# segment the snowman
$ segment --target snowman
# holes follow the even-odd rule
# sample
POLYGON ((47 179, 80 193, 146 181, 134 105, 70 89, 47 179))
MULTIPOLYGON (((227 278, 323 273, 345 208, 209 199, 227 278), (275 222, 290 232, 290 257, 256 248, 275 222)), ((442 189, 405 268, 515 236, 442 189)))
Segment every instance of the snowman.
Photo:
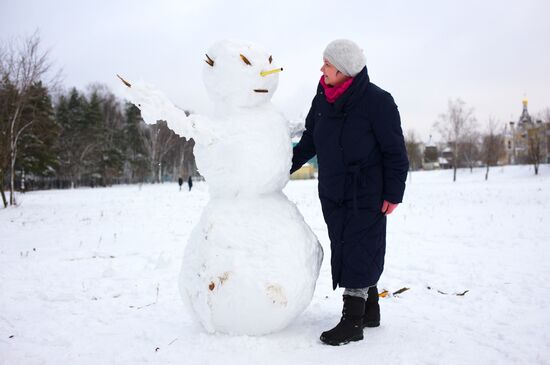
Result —
POLYGON ((315 235, 306 223, 295 205, 281 192, 289 179, 292 152, 290 136, 291 128, 284 117, 275 109, 270 100, 277 88, 279 68, 275 67, 272 56, 260 48, 248 42, 227 40, 214 43, 206 53, 203 77, 207 91, 214 104, 212 112, 208 117, 194 114, 188 116, 173 104, 160 92, 147 85, 122 81, 127 85, 128 98, 141 109, 142 116, 148 124, 164 120, 175 133, 195 140, 195 155, 197 164, 209 187, 210 198, 190 236, 184 254, 180 278, 180 290, 185 302, 189 304, 206 330, 231 334, 261 335, 281 330, 293 321, 311 301, 323 256, 323 251, 315 235))

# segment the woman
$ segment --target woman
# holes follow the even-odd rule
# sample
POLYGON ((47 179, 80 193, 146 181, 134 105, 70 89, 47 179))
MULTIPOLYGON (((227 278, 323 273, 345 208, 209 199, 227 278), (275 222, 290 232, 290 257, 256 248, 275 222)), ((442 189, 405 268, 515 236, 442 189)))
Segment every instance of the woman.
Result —
POLYGON ((321 342, 332 345, 339 345, 363 339, 363 327, 374 327, 379 325, 380 318, 376 285, 383 270, 386 241, 386 215, 390 214, 402 200, 408 168, 408 162, 398 109, 391 95, 369 81, 364 53, 353 41, 340 39, 332 42, 325 48, 322 76, 306 120, 305 130, 299 143, 294 147, 291 174, 316 154, 318 162, 318 186, 322 209, 331 242, 331 261, 333 289, 339 286, 344 288, 342 317, 337 326, 321 334, 321 342))

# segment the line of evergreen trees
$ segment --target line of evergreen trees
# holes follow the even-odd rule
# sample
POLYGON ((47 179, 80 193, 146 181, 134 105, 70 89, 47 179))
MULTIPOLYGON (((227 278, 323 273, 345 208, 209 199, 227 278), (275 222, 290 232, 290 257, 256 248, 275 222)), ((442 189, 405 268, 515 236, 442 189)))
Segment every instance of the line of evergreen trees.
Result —
MULTIPOLYGON (((158 182, 196 175, 196 167, 193 152, 194 141, 176 136, 161 120, 155 125, 146 125, 141 118, 139 109, 131 104, 120 101, 103 85, 92 85, 86 93, 74 88, 53 98, 42 82, 35 82, 26 92, 25 102, 19 116, 21 121, 33 121, 20 134, 17 143, 17 156, 14 167, 15 179, 14 189, 21 190, 86 186, 105 186, 122 183, 158 182)), ((0 158, 2 183, 0 187, 4 190, 8 188, 10 165, 10 150, 9 135, 13 133, 10 123, 20 91, 5 78, 0 84, 0 131, 1 145, 0 158)))
POLYGON ((5 192, 9 189, 9 204, 16 205, 14 191, 19 190, 78 187, 83 186, 105 186, 122 183, 159 182, 197 175, 197 171, 193 154, 194 141, 178 137, 161 120, 155 125, 148 125, 144 123, 137 108, 118 99, 103 85, 91 85, 85 93, 74 88, 66 92, 55 92, 59 73, 51 75, 54 68, 49 59, 49 52, 41 50, 40 33, 36 32, 28 37, 0 43, 0 197, 4 206, 9 205, 5 192))

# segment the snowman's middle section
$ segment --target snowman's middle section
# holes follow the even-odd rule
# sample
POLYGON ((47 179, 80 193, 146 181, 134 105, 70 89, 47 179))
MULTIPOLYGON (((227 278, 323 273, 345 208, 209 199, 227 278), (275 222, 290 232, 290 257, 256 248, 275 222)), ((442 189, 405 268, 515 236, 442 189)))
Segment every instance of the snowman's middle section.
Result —
POLYGON ((289 180, 289 172, 291 165, 292 148, 287 123, 283 116, 268 103, 260 107, 232 110, 228 108, 226 113, 218 111, 216 118, 216 128, 219 133, 219 139, 211 145, 195 145, 195 154, 199 171, 206 179, 212 199, 223 197, 235 197, 245 195, 250 197, 282 190, 289 180))

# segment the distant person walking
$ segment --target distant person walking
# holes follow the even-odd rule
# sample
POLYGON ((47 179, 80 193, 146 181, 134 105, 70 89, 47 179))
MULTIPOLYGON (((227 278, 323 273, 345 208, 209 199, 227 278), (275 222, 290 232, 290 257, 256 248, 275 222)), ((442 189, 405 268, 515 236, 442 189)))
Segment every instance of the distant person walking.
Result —
POLYGON ((180 176, 178 180, 179 187, 179 191, 181 191, 183 183, 183 180, 180 176))
POLYGON ((192 178, 190 175, 188 178, 187 184, 188 182, 189 191, 191 191, 193 185, 192 178))

